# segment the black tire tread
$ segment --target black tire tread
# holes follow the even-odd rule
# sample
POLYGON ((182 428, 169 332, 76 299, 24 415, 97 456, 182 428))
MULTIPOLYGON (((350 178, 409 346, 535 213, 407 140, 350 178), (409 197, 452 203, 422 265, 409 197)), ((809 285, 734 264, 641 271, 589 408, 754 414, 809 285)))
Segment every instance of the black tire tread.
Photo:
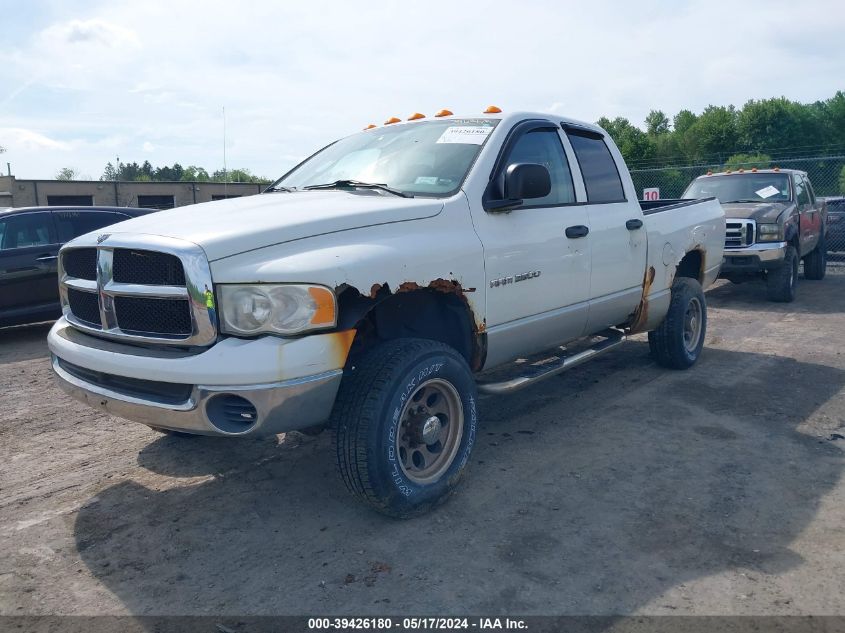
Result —
POLYGON ((376 419, 381 402, 381 394, 388 390, 395 374, 406 363, 408 358, 430 351, 442 351, 456 353, 447 345, 432 340, 404 338, 386 341, 366 352, 354 362, 354 366, 346 371, 335 401, 330 424, 334 430, 333 438, 338 470, 346 487, 354 497, 382 513, 403 518, 425 512, 446 499, 448 495, 441 497, 436 503, 426 504, 410 513, 399 513, 381 500, 371 484, 367 466, 368 426, 361 423, 363 419, 376 419))
POLYGON ((794 246, 788 244, 784 260, 783 265, 767 273, 766 281, 767 295, 770 301, 786 303, 794 301, 795 297, 795 289, 794 284, 790 289, 789 280, 790 276, 793 275, 793 266, 797 265, 798 255, 797 251, 794 246))
POLYGON ((804 258, 804 278, 810 280, 821 280, 825 278, 827 263, 826 259, 827 249, 825 236, 823 232, 819 238, 816 248, 804 258))
POLYGON ((648 334, 648 338, 650 350, 657 363, 661 366, 674 369, 686 369, 691 366, 686 357, 682 341, 672 334, 683 327, 683 320, 685 313, 685 297, 689 292, 699 295, 705 315, 704 329, 702 337, 706 334, 706 304, 700 284, 697 280, 686 277, 675 278, 672 285, 670 305, 665 318, 659 326, 648 334))

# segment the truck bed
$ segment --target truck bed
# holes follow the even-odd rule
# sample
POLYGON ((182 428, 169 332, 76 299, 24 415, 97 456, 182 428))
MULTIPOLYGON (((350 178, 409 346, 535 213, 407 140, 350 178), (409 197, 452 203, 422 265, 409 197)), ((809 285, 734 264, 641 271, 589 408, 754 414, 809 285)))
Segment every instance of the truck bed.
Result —
POLYGON ((640 206, 644 215, 647 215, 683 207, 694 203, 714 200, 716 198, 691 199, 660 199, 655 201, 643 200, 639 200, 640 206))

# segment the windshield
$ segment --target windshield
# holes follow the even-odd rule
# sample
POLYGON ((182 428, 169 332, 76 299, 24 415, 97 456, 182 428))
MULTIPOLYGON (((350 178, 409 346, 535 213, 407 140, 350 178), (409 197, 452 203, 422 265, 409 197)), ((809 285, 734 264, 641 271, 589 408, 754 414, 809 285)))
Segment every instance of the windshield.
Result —
POLYGON ((683 198, 696 199, 714 197, 718 198, 721 203, 738 202, 782 202, 790 199, 788 174, 778 173, 753 173, 707 176, 696 179, 683 194, 683 198))
POLYGON ((383 184, 410 195, 446 196, 457 191, 487 138, 499 121, 491 119, 451 119, 439 121, 427 121, 368 130, 340 140, 318 152, 280 179, 274 186, 296 189, 347 180, 383 184))

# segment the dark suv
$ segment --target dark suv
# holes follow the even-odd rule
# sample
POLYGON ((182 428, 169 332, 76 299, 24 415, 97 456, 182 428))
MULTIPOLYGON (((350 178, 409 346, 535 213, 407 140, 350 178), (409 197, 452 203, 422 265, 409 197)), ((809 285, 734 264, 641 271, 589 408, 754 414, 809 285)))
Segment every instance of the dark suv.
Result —
POLYGON ((80 235, 153 211, 149 209, 112 207, 28 207, 0 210, 0 327, 28 323, 57 318, 61 315, 57 275, 57 259, 59 248, 66 242, 80 235))

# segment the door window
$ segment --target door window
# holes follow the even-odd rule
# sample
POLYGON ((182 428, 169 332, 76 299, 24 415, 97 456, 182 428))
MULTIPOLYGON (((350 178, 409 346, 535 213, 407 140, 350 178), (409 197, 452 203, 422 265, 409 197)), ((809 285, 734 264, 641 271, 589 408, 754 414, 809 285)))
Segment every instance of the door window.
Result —
POLYGON ((542 198, 531 199, 523 208, 532 207, 545 207, 571 203, 575 202, 574 188, 570 168, 558 132, 554 129, 543 128, 530 131, 522 135, 515 143, 505 164, 510 165, 518 163, 531 163, 543 165, 549 170, 551 186, 550 194, 542 198))
POLYGON ((5 250, 54 244, 51 234, 50 219, 49 213, 27 213, 10 217, 0 221, 0 235, 2 235, 2 242, 0 242, 0 249, 5 250))
POLYGON ((121 213, 86 211, 70 211, 58 211, 54 212, 60 242, 64 243, 78 236, 130 218, 121 213))
POLYGON ((814 205, 816 204, 816 199, 811 183, 807 177, 801 177, 804 183, 807 191, 810 203, 814 205))
POLYGON ((793 182, 795 189, 796 199, 799 205, 809 204, 810 201, 808 192, 803 180, 798 174, 793 174, 793 182))
POLYGON ((623 187, 615 162, 603 138, 597 134, 569 130, 567 134, 579 164, 586 189, 588 202, 597 203, 624 202, 625 198, 623 187))

